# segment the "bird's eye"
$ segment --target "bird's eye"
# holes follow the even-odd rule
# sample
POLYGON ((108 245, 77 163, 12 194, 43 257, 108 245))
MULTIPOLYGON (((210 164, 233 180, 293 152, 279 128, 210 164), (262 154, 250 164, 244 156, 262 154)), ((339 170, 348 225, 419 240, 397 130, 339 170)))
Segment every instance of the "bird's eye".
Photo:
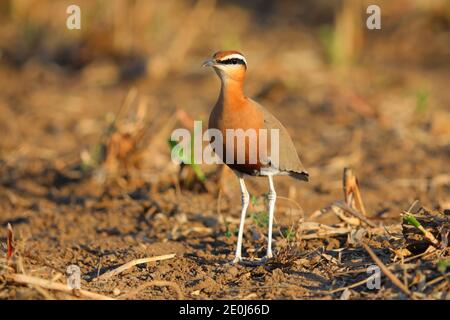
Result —
POLYGON ((240 64, 245 65, 245 62, 240 59, 236 58, 230 58, 232 59, 223 60, 219 61, 219 63, 227 65, 235 65, 240 64))

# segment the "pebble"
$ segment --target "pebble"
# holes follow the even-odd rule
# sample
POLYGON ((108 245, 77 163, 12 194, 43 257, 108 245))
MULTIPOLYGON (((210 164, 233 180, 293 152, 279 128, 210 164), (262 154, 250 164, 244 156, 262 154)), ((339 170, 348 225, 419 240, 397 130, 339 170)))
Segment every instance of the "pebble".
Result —
POLYGON ((231 267, 228 271, 229 274, 234 277, 235 276, 237 276, 239 272, 237 268, 235 267, 231 267))

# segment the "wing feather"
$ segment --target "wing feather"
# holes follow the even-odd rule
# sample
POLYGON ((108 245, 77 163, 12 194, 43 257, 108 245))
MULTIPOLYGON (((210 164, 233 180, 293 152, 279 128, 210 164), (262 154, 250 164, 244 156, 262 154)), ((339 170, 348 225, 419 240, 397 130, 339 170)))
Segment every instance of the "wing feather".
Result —
MULTIPOLYGON (((252 100, 249 101, 261 110, 264 116, 264 124, 267 129, 279 129, 279 159, 278 164, 272 164, 275 168, 283 172, 287 172, 291 176, 297 179, 308 181, 309 176, 302 163, 300 159, 294 144, 286 128, 282 125, 280 121, 274 117, 271 113, 262 106, 256 102, 252 100)), ((268 133, 269 137, 271 135, 268 133)))

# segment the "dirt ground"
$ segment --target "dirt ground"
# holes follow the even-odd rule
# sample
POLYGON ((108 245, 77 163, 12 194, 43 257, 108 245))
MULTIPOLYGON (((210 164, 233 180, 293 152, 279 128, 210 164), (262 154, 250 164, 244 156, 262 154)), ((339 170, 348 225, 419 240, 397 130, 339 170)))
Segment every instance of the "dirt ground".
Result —
MULTIPOLYGON (((338 67, 328 60, 323 29, 304 20, 274 20, 251 23, 252 9, 218 3, 209 29, 200 28, 194 42, 181 57, 170 56, 164 61, 164 51, 148 50, 141 54, 118 55, 97 39, 107 41, 108 30, 86 32, 65 43, 46 29, 39 35, 20 36, 20 23, 8 20, 0 32, 0 177, 0 299, 77 299, 85 296, 16 281, 11 274, 23 274, 64 284, 70 264, 81 268, 81 289, 120 299, 449 299, 448 241, 450 205, 450 90, 450 26, 450 16, 414 8, 398 22, 399 14, 391 4, 383 29, 377 33, 366 32, 356 65, 338 67), (237 45, 249 62, 246 92, 273 113, 286 126, 311 177, 309 184, 280 176, 275 179, 278 196, 274 234, 275 258, 262 265, 232 265, 239 223, 240 197, 237 179, 219 166, 201 166, 207 177, 204 183, 180 173, 180 167, 171 161, 168 141, 172 129, 186 125, 192 119, 206 121, 219 91, 219 82, 213 71, 200 68, 201 62, 224 45, 237 45), (420 238, 421 246, 412 245, 400 215, 406 210, 439 217, 442 223, 430 228, 440 244, 433 246, 420 238), (369 224, 331 205, 344 199, 342 176, 345 167, 352 167, 357 177, 369 224), (142 118, 144 137, 135 138, 137 146, 123 159, 111 153, 113 133, 137 130, 136 109, 147 111, 142 118), (360 242, 366 243, 406 290, 383 272, 380 288, 370 289, 366 284, 368 266, 378 265, 360 242), (175 253, 174 258, 135 266, 106 279, 97 277, 132 260, 175 253), (14 231, 14 257, 6 258, 8 223, 14 231), (220 29, 230 16, 239 17, 237 25, 220 29), (208 40, 225 32, 240 39, 208 40), (96 158, 99 148, 107 154, 96 158), (415 199, 421 203, 410 208, 415 199)), ((256 261, 264 255, 268 237, 265 198, 269 183, 263 178, 252 178, 247 181, 252 198, 245 229, 243 253, 245 260, 256 261)), ((173 47, 184 48, 175 38, 173 47)), ((325 11, 323 20, 332 22, 325 11)), ((189 11, 185 4, 177 9, 189 11)))

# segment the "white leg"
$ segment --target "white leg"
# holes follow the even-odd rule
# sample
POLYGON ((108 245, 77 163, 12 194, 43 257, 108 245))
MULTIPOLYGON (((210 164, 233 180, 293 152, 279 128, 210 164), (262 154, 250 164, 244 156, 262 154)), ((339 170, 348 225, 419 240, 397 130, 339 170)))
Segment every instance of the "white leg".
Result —
POLYGON ((269 221, 268 240, 267 253, 266 258, 271 258, 273 257, 272 248, 272 233, 273 225, 274 213, 276 198, 276 194, 273 181, 273 177, 272 175, 268 175, 269 183, 269 191, 268 195, 269 205, 269 221))
POLYGON ((242 258, 241 255, 241 249, 242 245, 243 237, 244 226, 247 208, 249 204, 250 197, 248 192, 243 178, 239 176, 239 180, 242 196, 242 207, 240 223, 236 252, 235 258, 233 262, 236 263, 240 262, 242 258))

